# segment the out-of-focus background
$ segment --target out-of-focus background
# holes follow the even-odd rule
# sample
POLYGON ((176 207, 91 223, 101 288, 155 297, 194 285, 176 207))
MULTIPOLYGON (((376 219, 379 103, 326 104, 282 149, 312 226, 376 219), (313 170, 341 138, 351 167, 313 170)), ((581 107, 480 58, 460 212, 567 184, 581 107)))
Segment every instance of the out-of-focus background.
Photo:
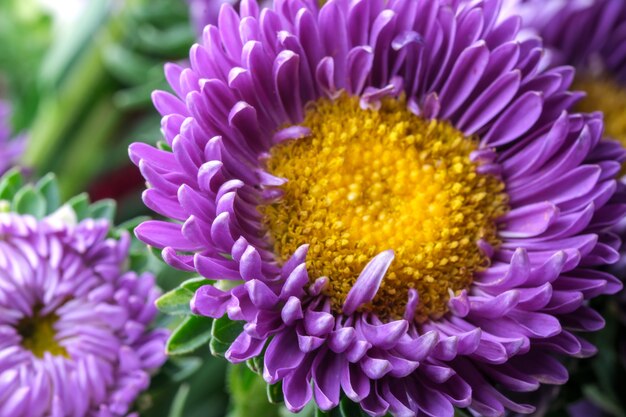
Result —
MULTIPOLYGON (((127 147, 133 141, 156 143, 160 140, 160 117, 151 105, 150 94, 155 89, 167 89, 163 73, 164 62, 185 60, 196 35, 190 21, 188 4, 183 0, 0 0, 0 100, 8 102, 12 109, 11 122, 14 134, 23 133, 27 146, 19 163, 33 180, 48 172, 55 172, 65 199, 86 191, 93 201, 113 197, 118 203, 117 223, 121 223, 142 215, 150 215, 140 198, 144 185, 137 168, 129 163, 127 147)), ((179 358, 171 358, 153 379, 151 388, 138 399, 136 408, 143 417, 210 417, 247 415, 229 405, 229 397, 226 392, 227 379, 236 385, 238 376, 226 376, 226 362, 212 356, 207 348, 179 358)), ((159 285, 166 291, 190 276, 164 267, 155 255, 149 268, 158 274, 159 285)), ((175 319, 163 316, 158 324, 173 327, 175 319)))
POLYGON ((119 202, 119 220, 141 214, 145 210, 138 197, 143 187, 141 176, 128 160, 127 147, 133 141, 156 142, 159 138, 160 118, 149 102, 153 89, 166 88, 163 73, 163 62, 184 60, 195 37, 188 15, 189 10, 184 0, 1 0, 0 5, 0 98, 9 101, 13 108, 12 124, 15 131, 26 131, 28 139, 23 165, 33 168, 35 176, 53 170, 57 175, 65 198, 86 190, 93 199, 114 198, 119 202))

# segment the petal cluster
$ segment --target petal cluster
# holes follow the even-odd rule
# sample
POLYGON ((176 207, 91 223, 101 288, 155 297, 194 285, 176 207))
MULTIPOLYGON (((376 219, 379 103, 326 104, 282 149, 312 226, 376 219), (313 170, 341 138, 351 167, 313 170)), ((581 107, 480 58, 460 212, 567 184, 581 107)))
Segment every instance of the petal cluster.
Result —
POLYGON ((153 303, 158 295, 152 275, 140 275, 125 271, 130 240, 126 233, 119 241, 107 237, 109 226, 106 221, 86 220, 74 226, 67 226, 51 218, 39 221, 31 216, 0 212, 0 370, 0 417, 63 417, 67 416, 108 417, 127 416, 137 395, 150 384, 149 372, 159 367, 165 360, 164 347, 167 331, 149 330, 148 326, 157 313, 153 303), (27 338, 36 336, 25 333, 23 322, 36 322, 41 317, 53 317, 54 344, 57 352, 36 352, 27 347, 27 338))
POLYGON ((600 114, 580 114, 569 111, 582 95, 568 91, 575 73, 568 66, 541 70, 543 46, 537 38, 518 39, 521 18, 514 16, 499 22, 500 1, 489 0, 470 2, 434 0, 355 1, 331 0, 320 9, 314 1, 276 0, 271 8, 261 10, 254 1, 243 0, 239 14, 227 5, 221 9, 217 26, 206 26, 201 43, 191 47, 189 68, 169 64, 165 74, 175 93, 155 92, 152 100, 163 117, 162 128, 171 152, 136 143, 129 152, 151 187, 144 192, 144 204, 174 222, 152 221, 143 223, 135 232, 144 242, 163 249, 164 260, 174 267, 232 283, 219 288, 209 285, 199 288, 191 304, 196 314, 242 321, 245 328, 226 354, 235 363, 264 354, 264 377, 269 384, 281 381, 287 407, 296 412, 312 399, 325 411, 336 406, 344 394, 373 416, 452 416, 455 407, 469 407, 482 416, 501 416, 508 410, 530 413, 534 407, 509 400, 507 392, 534 391, 542 384, 562 384, 569 376, 557 356, 585 357, 595 351, 577 332, 599 330, 605 323, 586 301, 596 296, 618 292, 622 284, 613 276, 596 268, 617 261, 620 239, 608 231, 626 212, 626 206, 616 195, 615 176, 625 155, 617 143, 600 141, 603 128, 600 114), (381 252, 363 269, 340 314, 334 313, 324 292, 329 279, 308 275, 306 244, 297 249, 286 263, 278 263, 266 236, 258 206, 280 197, 281 180, 265 172, 262 160, 274 144, 306 134, 300 126, 306 104, 321 97, 336 98, 343 92, 360 97, 363 108, 376 109, 383 97, 406 97, 409 109, 422 118, 446 120, 466 135, 479 137, 479 149, 467 157, 480 162, 479 173, 499 176, 506 185, 511 211, 498 220, 500 247, 482 246, 491 259, 490 268, 476 274, 469 290, 451 296, 448 315, 419 324, 412 319, 420 294, 411 291, 403 319, 386 322, 358 307, 372 300, 393 258, 393 251, 381 252))

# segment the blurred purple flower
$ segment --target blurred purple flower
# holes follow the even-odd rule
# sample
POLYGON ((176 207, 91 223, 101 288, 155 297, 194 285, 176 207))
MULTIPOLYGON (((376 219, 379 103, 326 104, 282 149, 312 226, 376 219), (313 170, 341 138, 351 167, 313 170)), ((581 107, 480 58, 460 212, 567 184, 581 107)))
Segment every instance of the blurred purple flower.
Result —
POLYGON ((542 37, 550 53, 545 63, 550 66, 571 65, 577 69, 574 88, 585 92, 586 98, 579 103, 578 110, 586 112, 599 111, 604 112, 605 130, 606 135, 626 145, 626 60, 626 0, 507 0, 507 13, 519 13, 522 17, 524 26, 542 37))
POLYGON ((568 407, 568 413, 570 417, 607 417, 607 415, 600 409, 588 400, 579 400, 568 407))
POLYGON ((0 213, 0 341, 0 417, 82 416, 89 417, 111 417, 126 416, 132 403, 140 392, 148 387, 150 380, 149 372, 159 367, 165 360, 164 347, 167 331, 147 329, 156 313, 154 302, 158 294, 152 275, 139 276, 125 270, 130 242, 127 233, 119 241, 106 237, 110 227, 106 221, 86 220, 74 226, 63 225, 53 217, 40 221, 30 216, 10 213, 0 213))
POLYGON ((172 153, 139 143, 132 145, 129 153, 150 185, 144 196, 145 205, 176 222, 148 221, 135 230, 141 240, 163 250, 163 258, 174 267, 231 282, 224 286, 206 285, 197 291, 191 305, 197 314, 243 321, 244 329, 226 353, 232 363, 264 354, 264 377, 268 383, 281 382, 287 408, 297 412, 313 397, 323 411, 337 406, 343 393, 373 416, 453 416, 455 407, 468 407, 481 416, 502 416, 506 410, 529 414, 535 407, 510 401, 506 393, 538 390, 541 384, 563 384, 569 375, 555 356, 589 357, 596 349, 576 333, 601 329, 605 323, 585 300, 622 289, 619 280, 597 269, 618 260, 619 238, 606 231, 623 217, 626 207, 614 194, 624 150, 615 143, 600 141, 603 127, 600 115, 569 113, 581 95, 567 91, 574 75, 570 68, 539 69, 543 48, 538 38, 516 41, 520 18, 512 17, 496 24, 500 1, 469 2, 436 0, 356 1, 331 0, 320 9, 315 1, 277 0, 271 9, 260 9, 254 1, 243 0, 238 13, 228 6, 221 10, 219 27, 207 26, 201 43, 190 50, 190 69, 168 64, 165 74, 176 95, 158 91, 153 96, 172 153), (504 192, 509 211, 492 219, 496 213, 504 192), (437 203, 453 195, 451 203, 437 203), (477 228, 485 235, 468 234, 477 228))
POLYGON ((11 110, 8 102, 0 100, 0 176, 14 165, 17 161, 24 149, 25 143, 23 135, 13 139, 11 137, 12 129, 10 123, 11 110))
POLYGON ((201 35, 205 27, 210 24, 217 24, 218 15, 222 4, 227 3, 233 5, 239 4, 239 0, 186 0, 189 5, 190 18, 195 29, 199 36, 201 35))
POLYGON ((545 46, 552 51, 551 65, 572 65, 582 72, 606 72, 621 82, 626 83, 626 1, 622 0, 504 0, 507 5, 507 13, 516 13, 522 16, 524 26, 533 30, 543 38, 545 46))

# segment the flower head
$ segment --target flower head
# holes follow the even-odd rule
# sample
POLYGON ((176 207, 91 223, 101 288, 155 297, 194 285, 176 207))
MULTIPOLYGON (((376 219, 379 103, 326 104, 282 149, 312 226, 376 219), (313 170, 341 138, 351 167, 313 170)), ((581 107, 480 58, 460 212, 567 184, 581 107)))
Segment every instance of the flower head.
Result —
POLYGON ((138 275, 126 270, 130 240, 127 232, 118 240, 106 237, 110 229, 108 221, 88 219, 73 225, 67 222, 72 212, 67 207, 55 215, 39 220, 35 216, 4 212, 0 213, 0 337, 0 417, 84 416, 88 417, 115 417, 129 415, 131 405, 139 393, 148 387, 150 380, 149 372, 159 367, 165 360, 164 347, 167 332, 146 328, 157 312, 153 304, 158 294, 152 275, 138 275))
POLYGON ((227 6, 220 10, 219 27, 207 26, 201 43, 190 50, 190 69, 168 64, 165 73, 176 95, 156 91, 153 96, 171 152, 135 143, 129 153, 151 186, 143 195, 146 205, 175 222, 149 221, 135 231, 142 241, 163 249, 163 257, 170 265, 214 279, 230 281, 230 285, 206 285, 197 291, 191 305, 197 314, 243 321, 243 330, 228 350, 226 358, 235 363, 264 354, 263 376, 269 384, 281 381, 287 408, 297 412, 313 397, 320 409, 332 409, 344 394, 370 414, 453 416, 453 406, 470 408, 484 416, 501 416, 507 409, 528 414, 534 407, 509 400, 507 391, 534 391, 542 384, 562 384, 568 376, 557 355, 588 356, 595 349, 576 333, 601 329, 604 320, 587 305, 586 300, 621 289, 618 279, 595 268, 617 261, 619 240, 606 230, 622 217, 626 207, 615 199, 615 177, 625 153, 616 143, 600 141, 603 127, 600 115, 569 112, 581 95, 567 91, 574 74, 570 68, 539 69, 543 48, 538 38, 517 41, 518 16, 496 24, 501 2, 331 0, 320 8, 312 1, 276 0, 272 8, 260 10, 254 1, 242 1, 239 14, 227 6))
POLYGON ((12 130, 10 124, 10 107, 7 102, 0 100, 0 175, 7 171, 17 159, 23 150, 24 142, 23 138, 11 139, 12 130))

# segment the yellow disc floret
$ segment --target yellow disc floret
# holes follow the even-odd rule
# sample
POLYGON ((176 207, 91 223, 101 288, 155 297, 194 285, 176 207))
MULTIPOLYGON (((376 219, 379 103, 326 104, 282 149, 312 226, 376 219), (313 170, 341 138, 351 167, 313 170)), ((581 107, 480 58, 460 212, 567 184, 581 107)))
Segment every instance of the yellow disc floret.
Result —
POLYGON ((468 155, 478 146, 475 141, 465 137, 447 122, 424 120, 408 111, 404 100, 386 99, 378 111, 360 109, 358 98, 344 95, 334 101, 322 99, 308 105, 302 125, 310 129, 310 136, 274 146, 266 167, 271 174, 288 179, 283 186, 284 195, 279 202, 262 207, 269 236, 279 260, 284 261, 302 244, 308 244, 307 269, 312 280, 325 275, 329 280, 327 291, 335 310, 339 312, 348 293, 368 261, 381 252, 392 248, 395 257, 373 302, 365 308, 388 320, 403 316, 410 288, 415 288, 420 296, 416 320, 439 316, 447 311, 448 291, 458 292, 471 284, 474 273, 485 267, 490 260, 478 248, 477 241, 483 239, 492 244, 497 245, 495 219, 507 210, 503 183, 495 177, 478 174, 468 155))
POLYGON ((54 314, 40 316, 39 312, 40 308, 36 308, 33 317, 25 317, 19 322, 17 328, 19 333, 22 338, 22 346, 30 351, 39 358, 43 358, 45 353, 48 352, 53 355, 68 357, 69 356, 65 348, 60 345, 55 338, 56 332, 54 328, 55 323, 58 321, 58 317, 54 314))

